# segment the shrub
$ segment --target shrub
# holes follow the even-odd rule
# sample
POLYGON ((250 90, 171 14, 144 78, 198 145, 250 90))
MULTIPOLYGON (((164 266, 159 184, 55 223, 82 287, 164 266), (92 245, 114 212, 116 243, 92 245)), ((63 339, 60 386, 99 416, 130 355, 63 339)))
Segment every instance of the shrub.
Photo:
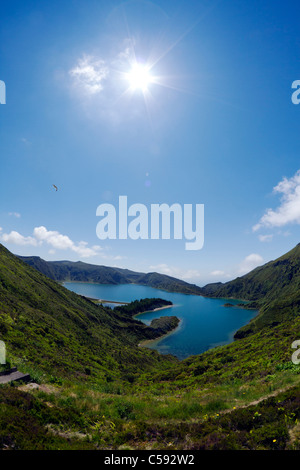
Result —
POLYGON ((125 401, 121 401, 117 403, 116 408, 118 415, 121 419, 135 419, 135 416, 133 412, 133 405, 130 403, 125 401))

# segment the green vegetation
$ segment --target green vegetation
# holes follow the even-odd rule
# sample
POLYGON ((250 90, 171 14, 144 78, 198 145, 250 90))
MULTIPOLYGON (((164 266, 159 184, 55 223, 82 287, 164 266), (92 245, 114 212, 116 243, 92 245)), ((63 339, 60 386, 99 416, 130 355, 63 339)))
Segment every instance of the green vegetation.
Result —
POLYGON ((171 301, 166 300, 157 298, 150 298, 152 299, 145 298, 147 299, 135 300, 129 304, 118 306, 114 308, 114 313, 119 313, 122 315, 133 317, 135 315, 149 311, 162 308, 169 307, 173 305, 171 301))
MULTIPOLYGON (((260 288, 265 294, 259 294, 259 288, 248 285, 249 295, 248 300, 258 302, 261 310, 251 334, 236 340, 232 343, 180 361, 171 356, 162 356, 150 349, 137 347, 139 343, 171 329, 179 323, 177 317, 162 317, 146 326, 133 317, 137 312, 165 306, 167 302, 160 299, 146 299, 113 309, 105 308, 71 292, 24 263, 0 246, 0 338, 6 342, 10 365, 17 365, 21 371, 30 373, 34 383, 25 385, 15 384, 0 386, 0 449, 178 449, 277 450, 300 449, 300 366, 291 362, 291 343, 300 337, 300 317, 297 313, 297 259, 299 248, 284 257, 285 263, 273 262, 250 273, 255 283, 259 276, 262 282, 268 270, 270 276, 268 289, 260 288), (269 313, 273 311, 276 321, 262 321, 268 305, 269 313), (278 321, 282 307, 285 312, 278 321), (290 282, 284 282, 290 272, 290 282), (287 308, 295 301, 293 310, 287 308)), ((246 299, 241 290, 236 287, 235 297, 246 299)), ((211 285, 207 290, 213 292, 211 285)))
POLYGON ((158 332, 128 315, 122 315, 116 311, 105 308, 71 292, 24 263, 0 246, 0 339, 4 341, 10 356, 25 366, 33 364, 47 374, 68 377, 77 377, 83 380, 90 376, 104 379, 108 376, 120 377, 136 370, 174 362, 175 358, 162 357, 154 351, 140 349, 137 345, 141 340, 157 337, 158 332))
POLYGON ((178 326, 179 322, 179 319, 175 316, 167 316, 158 318, 152 320, 150 326, 154 329, 160 332, 159 336, 163 335, 174 329, 178 326))
POLYGON ((29 385, 21 387, 5 386, 0 387, 0 449, 102 449, 205 450, 212 449, 223 450, 275 450, 300 449, 299 439, 300 397, 299 374, 285 371, 280 380, 273 377, 260 382, 251 380, 247 387, 240 382, 227 383, 216 388, 210 387, 193 391, 179 390, 171 394, 159 393, 153 386, 145 388, 130 383, 119 388, 82 384, 77 382, 43 386, 30 390, 29 385), (283 383, 286 390, 275 392, 271 391, 273 387, 280 387, 283 383), (263 400, 255 399, 262 392, 268 397, 263 400))

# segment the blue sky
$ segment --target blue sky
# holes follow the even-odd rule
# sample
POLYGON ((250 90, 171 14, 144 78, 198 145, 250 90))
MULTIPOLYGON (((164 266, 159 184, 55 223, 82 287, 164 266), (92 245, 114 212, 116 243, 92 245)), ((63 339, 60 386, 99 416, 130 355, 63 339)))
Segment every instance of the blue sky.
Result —
POLYGON ((0 105, 0 195, 0 241, 12 252, 23 255, 36 255, 48 260, 67 259, 127 268, 143 272, 158 271, 202 285, 206 283, 231 279, 285 253, 299 243, 300 205, 300 138, 300 108, 291 102, 293 80, 300 80, 300 35, 298 23, 299 7, 295 1, 185 1, 181 0, 131 1, 11 1, 0 3, 0 79, 6 83, 6 105, 0 105), (128 204, 140 203, 150 208, 151 204, 205 204, 204 247, 197 251, 185 251, 185 240, 98 240, 96 209, 100 204, 109 203, 117 208, 120 195, 128 196, 128 204), (144 90, 130 88, 129 74, 134 61, 150 68, 151 80, 144 90))

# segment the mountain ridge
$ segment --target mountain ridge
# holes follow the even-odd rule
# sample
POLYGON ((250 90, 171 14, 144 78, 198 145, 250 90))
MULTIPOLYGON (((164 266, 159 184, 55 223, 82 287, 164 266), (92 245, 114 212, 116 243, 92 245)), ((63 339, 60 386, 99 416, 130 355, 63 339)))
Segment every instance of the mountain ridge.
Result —
POLYGON ((101 265, 97 265, 81 262, 83 261, 74 262, 65 260, 61 261, 46 261, 39 257, 30 256, 26 257, 22 256, 18 256, 18 258, 52 279, 61 282, 69 281, 78 282, 89 282, 103 284, 132 284, 143 285, 172 292, 178 292, 186 294, 201 295, 201 287, 170 276, 153 272, 145 273, 137 272, 123 268, 118 268, 101 265))
POLYGON ((258 314, 246 325, 241 328, 235 333, 234 338, 239 339, 254 333, 268 325, 275 326, 288 318, 292 318, 300 314, 300 242, 294 248, 277 258, 257 267, 248 273, 225 283, 219 282, 211 283, 201 287, 186 282, 163 274, 153 273, 139 273, 127 269, 93 265, 81 262, 59 261, 49 262, 37 257, 18 257, 28 264, 59 282, 68 281, 91 282, 110 284, 132 283, 139 285, 145 285, 166 291, 197 295, 213 298, 235 299, 248 302, 240 307, 258 310, 258 314))

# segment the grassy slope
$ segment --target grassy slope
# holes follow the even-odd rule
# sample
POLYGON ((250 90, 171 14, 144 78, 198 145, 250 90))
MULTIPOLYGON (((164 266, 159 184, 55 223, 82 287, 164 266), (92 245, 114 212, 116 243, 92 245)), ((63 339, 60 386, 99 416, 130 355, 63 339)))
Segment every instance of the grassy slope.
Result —
POLYGON ((291 363, 291 342, 300 335, 300 321, 296 318, 291 324, 285 323, 233 343, 184 360, 162 371, 140 374, 130 382, 86 383, 77 380, 65 381, 59 386, 52 387, 41 385, 41 389, 25 393, 10 387, 0 388, 0 441, 9 448, 20 448, 24 449, 45 448, 116 449, 120 448, 143 449, 300 449, 298 422, 300 418, 300 368, 291 363), (23 431, 25 422, 27 433, 23 431))
POLYGON ((162 358, 156 353, 138 349, 137 344, 140 340, 151 337, 151 330, 142 323, 124 315, 116 314, 102 306, 98 306, 84 298, 74 294, 21 261, 0 245, 0 338, 5 342, 10 355, 24 363, 32 364, 44 371, 67 376, 78 376, 85 378, 90 375, 97 376, 116 376, 164 362, 168 363, 168 358, 162 358))
MULTIPOLYGON (((98 319, 94 306, 74 294, 70 298, 66 291, 18 262, 7 252, 2 250, 0 258, 1 300, 5 291, 7 296, 0 307, 10 339, 19 336, 19 355, 26 350, 32 364, 42 368, 37 352, 43 350, 47 361, 53 370, 60 369, 62 381, 53 388, 40 379, 41 389, 24 392, 9 386, 0 387, 0 448, 34 449, 39 448, 82 448, 113 449, 122 448, 143 449, 299 449, 300 389, 300 367, 291 363, 291 343, 300 337, 300 316, 285 316, 281 324, 264 326, 260 331, 226 346, 213 349, 201 355, 168 364, 169 359, 163 358, 160 364, 156 356, 132 346, 139 333, 134 331, 129 339, 125 321, 121 327, 119 318, 111 318, 104 309, 98 319), (41 328, 41 322, 49 327, 50 318, 55 322, 51 326, 54 336, 61 335, 66 342, 48 351, 35 329, 41 328), (72 341, 81 337, 75 363, 66 368, 65 357, 71 333, 72 341), (89 319, 90 334, 94 334, 93 343, 86 341, 84 317, 89 319), (123 338, 128 342, 126 357, 116 355, 115 350, 124 355, 123 338), (96 348, 99 340, 105 341, 105 354, 96 348), (46 297, 39 308, 31 303, 39 301, 42 294, 46 297), (131 362, 136 353, 135 373, 132 373, 131 362), (102 361, 101 367, 93 362, 99 354, 102 361), (127 374, 121 373, 125 358, 127 366, 127 374), (86 377, 85 368, 92 368, 92 375, 86 377), (49 301, 47 314, 41 309, 49 301), (81 375, 70 374, 68 370, 79 371, 81 375), (17 295, 23 304, 15 301, 17 295), (145 368, 139 366, 143 360, 145 368), (23 313, 24 319, 19 321, 23 313), (102 325, 97 327, 101 319, 102 325)), ((17 353, 17 344, 10 340, 10 345, 17 353)))

